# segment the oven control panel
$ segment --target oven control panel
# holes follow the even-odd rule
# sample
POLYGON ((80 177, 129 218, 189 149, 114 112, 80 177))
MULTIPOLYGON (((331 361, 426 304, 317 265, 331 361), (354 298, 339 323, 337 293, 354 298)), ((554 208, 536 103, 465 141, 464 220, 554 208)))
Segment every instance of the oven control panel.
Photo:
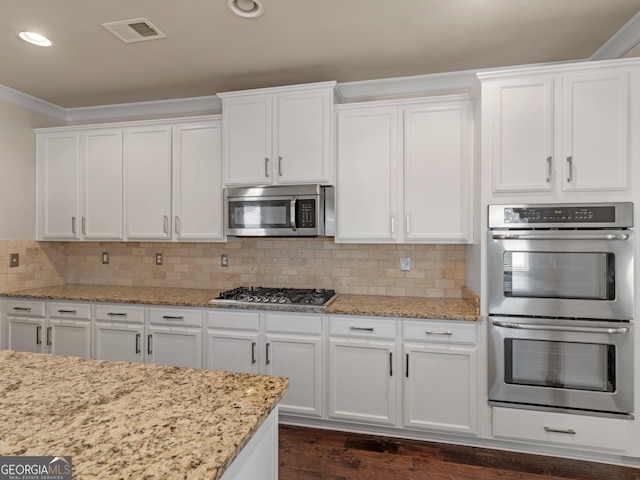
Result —
POLYGON ((516 228, 520 227, 529 228, 533 227, 548 228, 577 228, 581 227, 590 228, 628 228, 633 226, 633 204, 625 201, 624 203, 602 204, 541 205, 489 205, 489 228, 516 228))

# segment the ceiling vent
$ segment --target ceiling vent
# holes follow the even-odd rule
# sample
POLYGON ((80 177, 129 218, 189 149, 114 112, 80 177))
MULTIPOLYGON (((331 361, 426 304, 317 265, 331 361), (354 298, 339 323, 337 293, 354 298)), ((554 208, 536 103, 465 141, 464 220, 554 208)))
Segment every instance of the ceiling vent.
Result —
POLYGON ((124 42, 128 43, 165 38, 167 36, 162 32, 146 18, 134 19, 100 24, 124 42))

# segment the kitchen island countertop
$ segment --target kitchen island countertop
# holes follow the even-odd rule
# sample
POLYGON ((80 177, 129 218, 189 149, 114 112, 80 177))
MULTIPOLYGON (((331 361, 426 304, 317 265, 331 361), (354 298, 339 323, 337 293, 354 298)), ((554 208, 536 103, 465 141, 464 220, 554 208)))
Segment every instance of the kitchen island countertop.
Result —
POLYGON ((74 480, 111 478, 152 479, 177 478, 219 479, 285 394, 288 382, 285 378, 195 369, 115 362, 4 350, 0 355, 0 455, 52 456, 72 456, 74 480))
MULTIPOLYGON (((481 320, 478 297, 468 289, 462 288, 462 298, 439 298, 340 294, 327 306, 325 314, 360 315, 411 318, 477 321, 481 320)), ((210 305, 209 301, 218 296, 221 290, 213 289, 190 289, 180 288, 66 284, 57 286, 9 292, 2 294, 7 297, 75 301, 124 303, 177 306, 224 308, 224 305, 210 305)), ((260 305, 256 304, 253 308, 259 309, 260 305)))

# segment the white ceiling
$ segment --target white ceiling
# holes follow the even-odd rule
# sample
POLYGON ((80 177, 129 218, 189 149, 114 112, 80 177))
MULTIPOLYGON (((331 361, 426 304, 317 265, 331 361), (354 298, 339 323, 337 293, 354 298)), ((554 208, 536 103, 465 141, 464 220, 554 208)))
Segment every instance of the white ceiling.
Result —
MULTIPOLYGON (((240 19, 227 10, 227 0, 0 0, 0 84, 66 108, 211 95, 218 92, 329 80, 345 82, 518 65, 587 59, 640 11, 640 0, 264 0, 265 13, 258 19, 240 19), (168 37, 158 40, 126 44, 101 27, 102 23, 146 17, 168 37), (46 34, 55 44, 50 48, 38 48, 20 41, 16 34, 23 29, 46 34)), ((626 56, 640 56, 639 47, 626 56)))

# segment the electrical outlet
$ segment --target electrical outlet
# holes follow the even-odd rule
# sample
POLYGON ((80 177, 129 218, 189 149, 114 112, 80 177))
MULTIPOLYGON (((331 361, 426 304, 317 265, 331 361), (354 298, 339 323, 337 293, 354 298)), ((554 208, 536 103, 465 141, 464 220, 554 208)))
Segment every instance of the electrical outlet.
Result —
POLYGON ((229 255, 227 254, 222 254, 221 257, 221 266, 224 267, 229 267, 229 255))
POLYGON ((19 265, 19 254, 15 253, 13 254, 9 254, 9 261, 8 263, 9 267, 18 267, 19 265))
POLYGON ((101 256, 102 258, 102 264, 109 264, 109 253, 107 252, 102 252, 101 256))
POLYGON ((403 271, 410 271, 411 269, 411 262, 410 258, 404 257, 400 259, 400 270, 403 271))
POLYGON ((155 261, 156 265, 163 265, 163 254, 161 253, 156 253, 155 257, 155 261))

